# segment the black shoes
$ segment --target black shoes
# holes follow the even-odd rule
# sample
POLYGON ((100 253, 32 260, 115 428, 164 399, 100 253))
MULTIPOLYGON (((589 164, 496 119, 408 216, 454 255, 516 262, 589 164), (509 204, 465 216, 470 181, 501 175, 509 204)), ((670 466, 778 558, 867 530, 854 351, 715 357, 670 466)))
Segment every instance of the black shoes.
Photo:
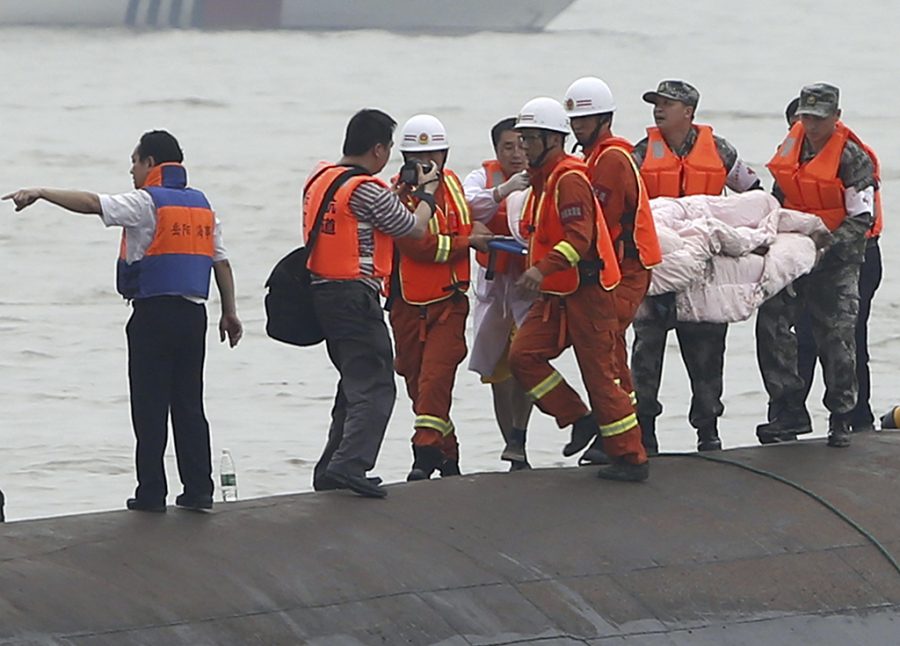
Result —
POLYGON ((563 456, 568 457, 572 456, 586 448, 591 441, 597 436, 599 429, 591 414, 589 414, 578 420, 572 425, 570 441, 563 448, 562 452, 563 456))
POLYGON ((126 502, 127 509, 133 511, 139 511, 157 513, 166 513, 166 505, 164 501, 160 503, 150 503, 134 498, 129 498, 126 502))
POLYGON ((597 474, 599 478, 603 479, 628 482, 641 482, 647 480, 649 476, 649 462, 645 462, 637 465, 629 463, 623 460, 617 460, 611 464, 600 468, 597 474))
POLYGON ((768 444, 794 440, 796 436, 813 432, 811 420, 805 407, 793 409, 786 409, 780 412, 774 420, 757 426, 756 434, 761 444, 768 444))
POLYGON ((851 433, 857 433, 874 432, 875 430, 874 421, 868 421, 864 422, 851 422, 851 433))
POLYGON ((387 496, 387 491, 379 485, 362 475, 357 475, 334 469, 328 468, 326 472, 327 477, 341 488, 349 489, 358 494, 365 497, 378 498, 383 498, 387 496))
POLYGON ((439 466, 439 470, 441 477, 461 476, 458 460, 447 459, 439 466))
POLYGON ((610 460, 603 450, 603 446, 602 437, 598 435, 591 444, 589 448, 580 456, 578 463, 580 466, 589 465, 605 465, 610 464, 610 460))
MULTIPOLYGON (((318 491, 340 490, 348 488, 345 486, 340 484, 328 475, 324 475, 313 479, 313 490, 318 491)), ((374 485, 380 485, 382 481, 381 477, 374 476, 372 477, 367 477, 367 480, 374 485)))
POLYGON ((849 447, 851 442, 850 432, 850 424, 848 419, 840 417, 832 417, 829 421, 829 428, 827 442, 828 447, 842 448, 849 447))
POLYGON ((186 494, 182 494, 176 497, 175 505, 178 508, 191 511, 211 511, 213 507, 213 501, 212 497, 201 497, 189 496, 186 494))
POLYGON ((698 439, 697 448, 698 452, 721 450, 722 446, 721 440, 718 435, 717 424, 714 422, 713 424, 697 429, 697 435, 698 439))
POLYGON ((442 451, 439 447, 431 445, 423 446, 417 445, 413 445, 414 462, 410 472, 407 477, 408 482, 429 479, 433 473, 446 462, 442 451))

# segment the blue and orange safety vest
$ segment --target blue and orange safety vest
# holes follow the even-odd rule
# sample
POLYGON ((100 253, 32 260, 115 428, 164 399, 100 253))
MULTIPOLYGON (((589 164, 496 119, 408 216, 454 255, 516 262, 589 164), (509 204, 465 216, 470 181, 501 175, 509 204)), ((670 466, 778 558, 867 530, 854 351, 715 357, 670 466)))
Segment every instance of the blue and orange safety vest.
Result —
POLYGON ((165 295, 172 295, 208 298, 214 250, 215 216, 205 196, 201 191, 187 187, 187 175, 184 167, 177 163, 166 163, 153 167, 141 189, 150 194, 156 211, 156 229, 150 245, 141 259, 131 263, 127 262, 127 239, 123 231, 117 270, 117 291, 127 299, 139 299, 165 295))

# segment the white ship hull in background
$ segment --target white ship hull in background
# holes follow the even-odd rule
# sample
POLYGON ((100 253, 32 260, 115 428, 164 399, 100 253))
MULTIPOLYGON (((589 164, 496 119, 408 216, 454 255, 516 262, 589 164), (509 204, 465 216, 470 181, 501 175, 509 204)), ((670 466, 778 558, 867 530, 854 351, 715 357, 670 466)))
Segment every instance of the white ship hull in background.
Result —
POLYGON ((379 29, 396 31, 443 32, 508 31, 539 31, 575 0, 0 0, 0 26, 27 25, 89 27, 131 27, 145 29, 303 29, 316 30, 379 29))

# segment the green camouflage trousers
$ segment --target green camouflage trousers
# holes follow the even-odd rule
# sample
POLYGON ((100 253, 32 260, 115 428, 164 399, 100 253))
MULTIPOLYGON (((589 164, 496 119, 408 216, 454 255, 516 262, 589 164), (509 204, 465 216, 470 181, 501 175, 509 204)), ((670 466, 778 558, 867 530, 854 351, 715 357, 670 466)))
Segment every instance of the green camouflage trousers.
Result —
POLYGON ((728 323, 677 322, 674 293, 646 298, 643 306, 645 316, 634 320, 633 327, 635 336, 632 350, 631 367, 637 401, 636 410, 642 428, 652 429, 656 418, 662 413, 663 407, 658 399, 668 330, 675 330, 684 364, 688 373, 692 394, 689 416, 690 425, 698 429, 714 426, 724 411, 722 400, 725 345, 728 323))
POLYGON ((763 304, 758 311, 756 323, 756 342, 758 363, 769 399, 770 420, 781 410, 805 407, 806 386, 798 372, 797 357, 797 340, 793 327, 801 304, 807 308, 811 319, 813 336, 820 353, 826 390, 823 402, 833 418, 849 414, 856 404, 857 394, 855 331, 859 306, 858 288, 860 265, 855 263, 829 263, 802 277, 763 304))

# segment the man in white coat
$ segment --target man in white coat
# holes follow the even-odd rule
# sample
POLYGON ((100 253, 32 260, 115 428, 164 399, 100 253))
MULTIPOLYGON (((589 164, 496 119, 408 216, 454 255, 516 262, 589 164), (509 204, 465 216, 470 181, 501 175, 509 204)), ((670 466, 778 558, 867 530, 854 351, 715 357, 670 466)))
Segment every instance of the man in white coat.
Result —
MULTIPOLYGON (((510 338, 525 316, 534 298, 515 287, 515 283, 524 269, 524 257, 520 258, 498 250, 493 257, 479 252, 476 257, 478 264, 474 273, 475 295, 473 314, 474 337, 470 354, 469 369, 480 374, 483 382, 491 384, 495 415, 506 445, 500 458, 509 462, 511 471, 530 468, 525 450, 526 430, 532 407, 530 399, 509 371, 507 360, 510 338)), ((471 172, 463 182, 466 199, 470 206, 473 219, 486 224, 491 231, 500 236, 511 236, 507 211, 507 198, 527 188, 526 160, 519 133, 514 129, 515 118, 507 118, 498 123, 490 130, 496 158, 483 162, 481 167, 471 172)))

